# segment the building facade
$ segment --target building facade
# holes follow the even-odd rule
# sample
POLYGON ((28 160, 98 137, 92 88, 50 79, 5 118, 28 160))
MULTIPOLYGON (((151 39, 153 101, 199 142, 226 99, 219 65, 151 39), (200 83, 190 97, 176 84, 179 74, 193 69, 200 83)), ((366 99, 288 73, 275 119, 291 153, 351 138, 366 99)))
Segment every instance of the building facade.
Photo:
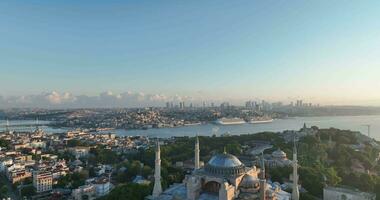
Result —
POLYGON ((375 194, 363 192, 356 190, 346 188, 336 187, 325 187, 323 191, 323 199, 326 200, 374 200, 376 199, 376 195, 375 194))
POLYGON ((35 188, 37 193, 45 192, 48 191, 52 190, 53 178, 52 173, 50 172, 38 171, 34 171, 33 174, 33 185, 35 188))

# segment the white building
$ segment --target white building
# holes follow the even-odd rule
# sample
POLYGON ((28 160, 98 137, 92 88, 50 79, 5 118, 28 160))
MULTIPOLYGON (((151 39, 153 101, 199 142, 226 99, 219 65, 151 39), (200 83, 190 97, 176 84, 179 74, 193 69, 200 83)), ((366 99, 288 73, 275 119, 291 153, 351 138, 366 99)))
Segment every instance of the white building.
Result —
POLYGON ((73 155, 77 158, 87 157, 89 153, 90 148, 88 147, 73 147, 75 148, 71 148, 70 150, 73 155))
POLYGON ((106 195, 110 192, 111 186, 111 185, 108 179, 106 180, 98 180, 94 185, 96 189, 96 195, 99 197, 106 195))
POLYGON ((78 187, 78 189, 74 189, 72 192, 72 196, 74 200, 82 200, 83 195, 88 197, 88 200, 91 200, 96 198, 96 189, 94 185, 85 185, 83 186, 78 187))
POLYGON ((113 187, 113 186, 110 182, 110 177, 108 177, 102 176, 104 177, 94 178, 86 180, 86 185, 90 185, 94 186, 95 190, 95 193, 96 197, 101 197, 106 195, 110 192, 113 187))
POLYGON ((363 192, 362 192, 358 190, 354 190, 346 188, 332 187, 325 187, 323 191, 323 200, 374 200, 376 199, 376 195, 374 194, 363 192))
POLYGON ((46 142, 42 141, 34 141, 30 143, 29 146, 33 148, 46 148, 46 142))
POLYGON ((3 158, 1 159, 0 160, 0 172, 4 172, 7 166, 9 166, 13 164, 13 160, 10 158, 3 158))
POLYGON ((24 167, 27 166, 23 163, 14 163, 11 165, 6 166, 4 171, 8 179, 12 184, 22 181, 27 178, 31 177, 33 175, 24 167))

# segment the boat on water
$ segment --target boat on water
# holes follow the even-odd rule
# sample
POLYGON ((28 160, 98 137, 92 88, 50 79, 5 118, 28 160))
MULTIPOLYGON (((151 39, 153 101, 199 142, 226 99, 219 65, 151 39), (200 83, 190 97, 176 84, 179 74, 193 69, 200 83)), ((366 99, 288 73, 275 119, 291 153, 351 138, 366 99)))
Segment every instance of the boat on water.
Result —
POLYGON ((265 116, 263 117, 256 117, 249 120, 248 123, 253 124, 268 123, 274 122, 272 121, 274 120, 270 117, 265 117, 265 116))
POLYGON ((186 124, 185 122, 184 126, 191 126, 202 125, 202 123, 201 122, 197 122, 195 123, 188 123, 186 124))
POLYGON ((217 120, 216 119, 215 123, 221 125, 237 125, 246 123, 243 119, 237 118, 221 118, 217 120))

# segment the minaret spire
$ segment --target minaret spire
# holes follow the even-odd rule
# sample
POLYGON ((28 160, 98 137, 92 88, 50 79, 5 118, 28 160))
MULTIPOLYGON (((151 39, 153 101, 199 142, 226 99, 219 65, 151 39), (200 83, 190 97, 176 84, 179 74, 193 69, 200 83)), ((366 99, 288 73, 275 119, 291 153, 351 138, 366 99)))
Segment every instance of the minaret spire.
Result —
POLYGON ((196 170, 200 168, 200 164, 199 155, 200 152, 199 139, 197 134, 195 144, 195 148, 194 152, 195 150, 194 165, 194 169, 196 170))
POLYGON ((154 176, 155 180, 154 184, 153 195, 152 193, 153 198, 157 198, 162 192, 161 179, 161 167, 160 150, 160 145, 158 139, 156 143, 155 160, 155 172, 154 176))
POLYGON ((299 177, 298 176, 298 168, 297 151, 296 142, 296 138, 294 135, 294 139, 293 156, 293 181, 292 196, 292 200, 299 200, 299 199, 300 193, 299 195, 298 181, 299 177))
POLYGON ((266 185, 265 168, 265 164, 263 152, 262 153, 261 164, 261 168, 260 185, 260 200, 265 200, 266 198, 266 185))

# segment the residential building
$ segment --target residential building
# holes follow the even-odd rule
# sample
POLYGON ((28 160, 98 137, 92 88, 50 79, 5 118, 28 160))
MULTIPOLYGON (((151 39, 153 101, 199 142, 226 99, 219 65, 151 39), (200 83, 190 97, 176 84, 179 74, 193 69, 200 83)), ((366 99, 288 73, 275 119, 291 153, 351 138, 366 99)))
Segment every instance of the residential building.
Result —
POLYGON ((45 192, 48 191, 52 190, 53 178, 52 173, 47 171, 40 171, 38 170, 33 172, 33 185, 35 188, 37 193, 45 192))

